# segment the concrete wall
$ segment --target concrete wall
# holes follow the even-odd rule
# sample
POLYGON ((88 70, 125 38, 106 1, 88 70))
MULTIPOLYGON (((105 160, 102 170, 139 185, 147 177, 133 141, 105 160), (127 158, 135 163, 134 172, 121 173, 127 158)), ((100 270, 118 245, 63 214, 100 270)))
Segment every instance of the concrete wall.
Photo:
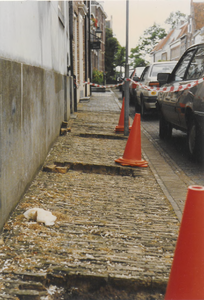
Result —
POLYGON ((71 94, 70 83, 72 79, 66 76, 68 47, 68 24, 66 2, 64 2, 65 7, 64 24, 60 23, 58 12, 58 2, 45 1, 27 2, 11 2, 0 2, 0 120, 0 230, 11 212, 15 207, 27 187, 42 164, 53 142, 59 134, 62 121, 68 120, 71 112, 71 94))
POLYGON ((66 58, 68 50, 68 43, 66 40, 66 34, 68 34, 68 17, 66 12, 68 8, 68 3, 64 2, 65 9, 64 18, 64 24, 62 25, 59 19, 59 14, 58 1, 13 1, 15 2, 7 1, 2 1, 0 4, 0 36, 1 40, 0 47, 0 56, 7 59, 13 60, 35 66, 40 66, 47 69, 52 69, 61 73, 66 73, 66 58))

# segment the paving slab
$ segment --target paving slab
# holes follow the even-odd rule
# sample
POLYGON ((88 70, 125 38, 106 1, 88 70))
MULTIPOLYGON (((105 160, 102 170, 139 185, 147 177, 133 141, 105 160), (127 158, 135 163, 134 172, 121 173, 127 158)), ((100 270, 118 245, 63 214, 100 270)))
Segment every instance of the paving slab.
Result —
MULTIPOLYGON (((27 298, 28 299, 62 299, 111 299, 132 299, 163 299, 169 275, 179 228, 179 220, 172 206, 158 182, 155 171, 159 166, 153 166, 153 162, 146 168, 123 167, 115 163, 115 159, 122 156, 127 142, 127 136, 113 132, 120 115, 120 108, 112 92, 105 93, 93 93, 89 102, 79 102, 75 118, 71 118, 68 123, 71 131, 63 136, 59 136, 49 153, 42 168, 24 195, 5 225, 0 239, 0 299, 23 299, 23 293, 19 293, 22 282, 39 282, 43 279, 43 286, 47 288, 41 292, 34 284, 29 290, 37 292, 27 298), (52 212, 57 218, 53 226, 46 226, 33 220, 27 220, 24 216, 25 210, 38 207, 52 212), (67 167, 66 171, 62 173, 54 171, 47 172, 45 167, 51 165, 67 167)), ((152 150, 151 142, 143 136, 144 147, 143 158, 152 150)))

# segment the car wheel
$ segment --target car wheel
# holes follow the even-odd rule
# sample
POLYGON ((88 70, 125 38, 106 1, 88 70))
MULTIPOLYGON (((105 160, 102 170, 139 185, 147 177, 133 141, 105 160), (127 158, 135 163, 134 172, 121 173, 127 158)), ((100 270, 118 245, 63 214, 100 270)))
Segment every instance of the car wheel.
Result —
POLYGON ((159 136, 161 139, 168 138, 168 139, 171 138, 172 134, 172 128, 171 124, 167 121, 165 119, 162 114, 161 116, 160 114, 159 125, 159 136))
POLYGON ((188 150, 191 158, 195 160, 201 160, 202 158, 202 136, 201 132, 198 127, 194 118, 193 118, 190 123, 188 130, 187 137, 188 135, 188 150))

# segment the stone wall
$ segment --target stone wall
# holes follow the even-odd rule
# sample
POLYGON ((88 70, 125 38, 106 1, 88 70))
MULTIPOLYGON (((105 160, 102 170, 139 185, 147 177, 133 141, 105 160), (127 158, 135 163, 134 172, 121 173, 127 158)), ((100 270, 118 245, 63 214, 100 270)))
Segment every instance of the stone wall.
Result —
POLYGON ((0 230, 11 212, 15 207, 27 187, 42 164, 52 144, 60 133, 60 128, 62 121, 69 118, 72 99, 70 101, 70 86, 71 78, 65 76, 54 71, 49 70, 4 59, 0 59, 0 230))

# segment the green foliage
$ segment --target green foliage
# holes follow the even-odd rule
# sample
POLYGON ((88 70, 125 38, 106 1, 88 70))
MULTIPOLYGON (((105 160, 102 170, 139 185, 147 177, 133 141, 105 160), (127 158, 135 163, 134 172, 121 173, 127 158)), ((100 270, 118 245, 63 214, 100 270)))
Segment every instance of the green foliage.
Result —
POLYGON ((171 29, 175 28, 178 24, 179 21, 184 20, 182 21, 187 21, 187 15, 183 13, 179 12, 181 11, 177 11, 175 12, 171 12, 169 17, 166 19, 165 23, 171 25, 171 29))
POLYGON ((139 44, 140 52, 145 56, 146 53, 150 54, 150 53, 160 40, 164 38, 167 34, 164 28, 161 28, 161 26, 155 23, 150 27, 146 30, 145 30, 143 35, 139 40, 139 44))
POLYGON ((146 55, 151 53, 151 52, 161 39, 162 39, 167 35, 165 30, 155 23, 150 27, 148 29, 144 31, 143 36, 140 37, 138 45, 134 48, 131 49, 130 60, 131 58, 131 63, 130 65, 135 68, 136 67, 142 67, 147 65, 147 63, 145 60, 146 55))
POLYGON ((141 54, 139 45, 137 46, 136 47, 131 49, 131 53, 130 56, 131 62, 130 64, 133 68, 146 66, 147 63, 146 62, 142 57, 142 52, 141 54))
POLYGON ((126 61, 126 51, 125 47, 121 47, 119 44, 118 48, 115 58, 115 66, 124 66, 126 61))
POLYGON ((92 74, 92 82, 94 83, 98 83, 96 84, 102 85, 103 83, 103 72, 98 70, 94 68, 92 74))
MULTIPOLYGON (((131 49, 131 53, 130 56, 131 62, 130 64, 133 68, 146 66, 147 62, 145 60, 146 55, 151 53, 154 48, 167 34, 164 28, 159 25, 155 23, 152 26, 145 30, 143 34, 139 39, 139 43, 136 47, 131 49)), ((107 77, 107 82, 114 78, 115 78, 116 74, 115 67, 120 65, 120 67, 124 66, 126 61, 125 57, 126 55, 125 51, 125 47, 121 47, 117 39, 113 37, 113 33, 111 29, 106 28, 106 43, 105 62, 105 66, 107 77)), ((165 22, 166 24, 170 24, 172 28, 176 26, 180 20, 187 21, 187 16, 179 11, 175 12, 172 12, 165 22)))
POLYGON ((111 29, 107 28, 106 29, 106 39, 105 43, 106 47, 105 56, 105 62, 106 78, 108 83, 112 78, 116 77, 115 76, 115 59, 118 49, 120 46, 119 42, 118 41, 114 36, 113 38, 113 33, 111 29))
POLYGON ((126 62, 126 51, 125 47, 121 47, 119 44, 118 50, 115 57, 115 66, 118 67, 119 65, 120 69, 120 72, 116 72, 116 77, 122 77, 123 75, 122 71, 122 67, 124 67, 126 62))

